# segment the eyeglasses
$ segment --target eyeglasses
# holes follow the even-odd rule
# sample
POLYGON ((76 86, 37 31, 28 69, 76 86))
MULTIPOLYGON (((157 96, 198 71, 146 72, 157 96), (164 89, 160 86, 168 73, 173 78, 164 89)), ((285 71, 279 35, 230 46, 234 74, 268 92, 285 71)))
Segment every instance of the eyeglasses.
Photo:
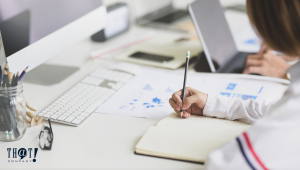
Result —
POLYGON ((49 126, 45 126, 43 123, 39 137, 39 144, 41 149, 44 150, 51 150, 52 145, 54 136, 53 133, 51 125, 50 119, 48 119, 49 126))

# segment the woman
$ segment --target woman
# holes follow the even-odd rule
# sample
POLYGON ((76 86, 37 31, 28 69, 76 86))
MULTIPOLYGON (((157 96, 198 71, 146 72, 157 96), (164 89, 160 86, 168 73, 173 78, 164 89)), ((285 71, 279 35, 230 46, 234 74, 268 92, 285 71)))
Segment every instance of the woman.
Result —
MULTIPOLYGON (((187 88, 186 100, 183 104, 180 98, 181 91, 175 92, 170 100, 170 104, 178 115, 180 112, 180 106, 184 110, 183 117, 188 118, 191 114, 195 114, 242 121, 254 124, 251 128, 236 139, 231 141, 219 148, 213 151, 209 156, 205 165, 207 169, 298 169, 300 165, 300 66, 299 62, 289 69, 291 76, 291 84, 280 101, 269 105, 261 101, 257 101, 250 99, 244 101, 238 98, 228 98, 221 96, 208 95, 191 88, 187 88)), ((271 48, 275 50, 291 56, 300 56, 300 0, 247 0, 247 11, 251 22, 259 35, 271 48)))

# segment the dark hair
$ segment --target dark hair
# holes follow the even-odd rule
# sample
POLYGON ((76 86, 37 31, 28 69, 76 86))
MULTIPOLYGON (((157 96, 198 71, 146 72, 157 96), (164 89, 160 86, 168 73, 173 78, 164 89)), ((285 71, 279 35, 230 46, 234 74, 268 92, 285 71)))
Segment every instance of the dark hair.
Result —
POLYGON ((263 41, 273 49, 292 56, 300 56, 300 0, 247 0, 247 11, 250 21, 263 41))

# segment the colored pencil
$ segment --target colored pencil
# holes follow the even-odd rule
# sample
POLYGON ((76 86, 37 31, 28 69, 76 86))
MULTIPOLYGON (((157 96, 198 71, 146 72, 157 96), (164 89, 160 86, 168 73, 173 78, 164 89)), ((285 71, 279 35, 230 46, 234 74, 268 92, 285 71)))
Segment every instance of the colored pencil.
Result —
POLYGON ((19 77, 19 81, 21 81, 21 80, 26 73, 29 66, 27 66, 23 71, 19 77))

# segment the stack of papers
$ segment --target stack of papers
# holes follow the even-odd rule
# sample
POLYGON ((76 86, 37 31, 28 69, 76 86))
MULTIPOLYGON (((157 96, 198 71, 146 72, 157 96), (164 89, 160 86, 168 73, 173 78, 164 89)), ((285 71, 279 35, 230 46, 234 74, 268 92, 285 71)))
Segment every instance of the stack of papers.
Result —
MULTIPOLYGON (((136 76, 128 82, 116 93, 96 110, 97 113, 102 113, 129 116, 150 118, 153 119, 161 119, 167 116, 174 111, 169 104, 169 100, 174 92, 182 89, 184 76, 185 75, 172 72, 172 71, 157 69, 147 69, 142 70, 144 72, 136 76)), ((191 87, 208 94, 218 94, 233 98, 241 98, 245 100, 250 99, 271 101, 280 99, 287 87, 286 85, 258 80, 253 80, 229 78, 224 75, 224 76, 209 74, 201 74, 197 73, 188 75, 187 82, 187 87, 191 87)))

